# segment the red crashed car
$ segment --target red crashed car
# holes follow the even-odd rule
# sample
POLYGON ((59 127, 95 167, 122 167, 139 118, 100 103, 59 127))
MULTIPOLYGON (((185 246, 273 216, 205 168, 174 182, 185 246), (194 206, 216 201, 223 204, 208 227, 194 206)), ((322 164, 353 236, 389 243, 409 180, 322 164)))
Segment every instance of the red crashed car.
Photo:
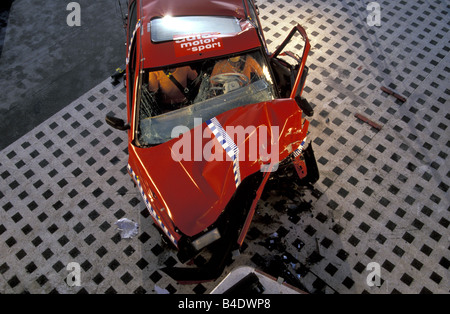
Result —
POLYGON ((127 97, 127 121, 107 115, 106 122, 114 128, 128 132, 129 154, 128 171, 135 182, 153 219, 178 250, 178 258, 182 264, 190 260, 207 247, 211 258, 201 267, 168 267, 163 270, 178 281, 199 281, 215 279, 221 274, 232 251, 241 247, 249 227, 258 201, 268 179, 274 171, 283 172, 288 167, 294 167, 299 178, 305 185, 317 182, 319 174, 312 147, 306 143, 309 123, 306 117, 312 115, 313 110, 306 100, 301 96, 307 75, 306 60, 310 45, 306 32, 300 25, 295 26, 275 52, 269 54, 254 0, 129 0, 127 26, 127 59, 126 75, 127 97), (285 50, 292 43, 301 55, 285 50))

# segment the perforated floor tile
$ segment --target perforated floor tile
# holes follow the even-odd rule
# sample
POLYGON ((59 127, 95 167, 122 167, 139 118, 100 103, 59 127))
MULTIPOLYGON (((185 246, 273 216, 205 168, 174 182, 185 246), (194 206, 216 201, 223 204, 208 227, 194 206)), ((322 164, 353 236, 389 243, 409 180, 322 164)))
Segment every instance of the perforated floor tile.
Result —
MULTIPOLYGON (((366 24, 368 1, 286 1, 258 1, 265 33, 272 52, 296 22, 305 27, 313 45, 308 61, 310 69, 304 96, 314 104, 315 114, 311 122, 311 135, 322 178, 313 189, 303 189, 281 182, 271 182, 273 189, 265 191, 241 254, 227 268, 225 274, 240 265, 251 265, 279 275, 311 293, 449 293, 449 170, 448 159, 450 140, 447 128, 450 122, 448 77, 449 69, 449 7, 446 1, 381 2, 381 27, 366 24), (381 286, 369 287, 367 266, 372 262, 380 264, 381 286), (380 90, 382 86, 388 87, 407 99, 404 103, 380 90), (382 126, 381 131, 356 118, 360 114, 382 126)), ((160 271, 163 266, 176 264, 175 252, 163 243, 127 173, 127 146, 125 134, 111 129, 104 122, 104 116, 112 111, 117 117, 125 114, 125 92, 122 86, 113 87, 108 79, 3 151, 0 166, 0 293, 156 293, 159 287, 173 293, 208 293, 217 282, 189 285, 178 285, 160 271), (114 223, 121 218, 129 218, 139 224, 139 235, 132 239, 122 239, 114 223), (69 287, 66 282, 70 261, 81 264, 81 287, 69 287)))

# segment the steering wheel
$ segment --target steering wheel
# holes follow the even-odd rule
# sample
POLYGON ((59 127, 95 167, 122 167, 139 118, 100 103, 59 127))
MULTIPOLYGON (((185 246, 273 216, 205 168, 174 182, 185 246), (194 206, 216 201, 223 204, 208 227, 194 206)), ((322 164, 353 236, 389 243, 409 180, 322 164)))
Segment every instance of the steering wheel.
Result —
POLYGON ((248 85, 250 81, 248 77, 243 74, 239 73, 222 73, 224 74, 219 74, 212 77, 211 77, 210 81, 213 86, 220 84, 224 84, 237 81, 241 87, 248 85))

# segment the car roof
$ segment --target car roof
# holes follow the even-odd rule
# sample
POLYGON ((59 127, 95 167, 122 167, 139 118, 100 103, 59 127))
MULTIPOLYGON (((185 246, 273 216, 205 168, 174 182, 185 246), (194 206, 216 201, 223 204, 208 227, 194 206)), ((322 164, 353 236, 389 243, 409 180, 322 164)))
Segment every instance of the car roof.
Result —
POLYGON ((142 5, 140 10, 141 32, 140 40, 142 48, 142 54, 141 59, 144 63, 142 68, 154 68, 163 67, 169 65, 186 63, 207 58, 231 54, 256 48, 262 45, 257 32, 253 25, 247 21, 244 4, 244 0, 191 0, 187 1, 173 0, 142 0, 142 5), (218 51, 182 57, 177 57, 174 53, 174 41, 156 43, 152 41, 150 29, 150 24, 152 19, 164 17, 166 16, 219 16, 234 17, 241 21, 243 30, 240 32, 232 35, 228 34, 222 38, 224 49, 218 51))
POLYGON ((143 17, 147 20, 150 20, 156 17, 162 17, 167 15, 176 16, 190 16, 194 15, 215 16, 234 16, 238 18, 245 18, 244 4, 243 0, 191 0, 187 1, 173 0, 142 0, 142 7, 143 11, 141 15, 143 17))

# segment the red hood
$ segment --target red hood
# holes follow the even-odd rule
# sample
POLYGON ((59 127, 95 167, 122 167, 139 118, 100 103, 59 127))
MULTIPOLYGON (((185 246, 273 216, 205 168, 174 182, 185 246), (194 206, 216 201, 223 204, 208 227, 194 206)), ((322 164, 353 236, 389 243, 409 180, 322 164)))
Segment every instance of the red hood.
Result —
MULTIPOLYGON (((141 171, 141 176, 149 176, 140 181, 144 184, 148 182, 150 189, 155 192, 160 204, 167 210, 166 214, 172 219, 173 223, 180 231, 189 236, 194 236, 214 223, 225 208, 235 192, 237 187, 236 180, 236 164, 228 156, 205 121, 201 126, 195 128, 181 137, 155 147, 144 149, 134 148, 146 171, 141 171), (191 147, 195 149, 194 138, 202 137, 202 133, 209 137, 202 139, 202 148, 208 145, 210 152, 212 144, 217 144, 224 161, 205 161, 203 157, 200 161, 192 161, 196 157, 192 151, 190 161, 174 161, 172 154, 180 151, 180 139, 189 140, 190 135, 191 147)), ((255 126, 259 129, 265 125, 268 130, 276 125, 279 129, 279 153, 272 159, 281 161, 298 148, 305 139, 307 130, 307 123, 302 130, 302 112, 294 100, 288 99, 259 103, 228 111, 216 117, 218 123, 225 129, 230 126, 241 126, 245 128, 255 126)), ((237 138, 232 139, 239 148, 239 172, 241 181, 260 170, 263 163, 259 154, 250 154, 250 149, 257 132, 247 134, 236 144, 237 138)), ((277 132, 272 135, 277 136, 277 132)))

